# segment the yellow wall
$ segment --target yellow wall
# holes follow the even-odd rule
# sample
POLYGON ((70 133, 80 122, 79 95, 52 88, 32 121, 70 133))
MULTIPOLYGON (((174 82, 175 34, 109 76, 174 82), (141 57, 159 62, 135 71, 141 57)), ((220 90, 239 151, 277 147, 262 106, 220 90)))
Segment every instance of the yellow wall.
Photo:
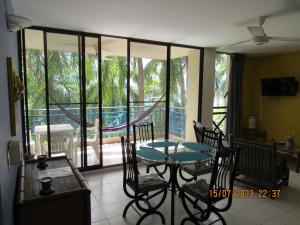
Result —
POLYGON ((296 142, 298 139, 298 145, 300 142, 300 92, 299 90, 296 96, 261 96, 260 81, 261 78, 268 78, 288 76, 295 76, 296 80, 300 82, 300 52, 295 53, 291 53, 260 57, 246 57, 244 72, 243 113, 243 127, 248 127, 248 117, 252 115, 256 116, 257 127, 266 130, 267 135, 267 139, 284 140, 289 130, 296 132, 296 142))

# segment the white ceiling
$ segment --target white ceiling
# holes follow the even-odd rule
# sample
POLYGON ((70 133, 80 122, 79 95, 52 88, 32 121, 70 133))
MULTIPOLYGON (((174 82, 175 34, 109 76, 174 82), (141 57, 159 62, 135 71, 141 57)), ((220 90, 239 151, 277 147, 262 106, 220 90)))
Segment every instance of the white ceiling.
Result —
MULTIPOLYGON (((264 25, 265 31, 269 36, 300 37, 300 0, 84 0, 11 0, 16 14, 27 17, 34 21, 34 25, 68 29, 138 38, 176 43, 196 46, 216 48, 249 39, 249 34, 245 26, 257 25, 256 19, 260 16, 270 15, 264 25)), ((273 42, 260 46, 256 46, 252 44, 241 45, 236 51, 251 54, 270 54, 284 52, 300 51, 300 43, 273 42)))

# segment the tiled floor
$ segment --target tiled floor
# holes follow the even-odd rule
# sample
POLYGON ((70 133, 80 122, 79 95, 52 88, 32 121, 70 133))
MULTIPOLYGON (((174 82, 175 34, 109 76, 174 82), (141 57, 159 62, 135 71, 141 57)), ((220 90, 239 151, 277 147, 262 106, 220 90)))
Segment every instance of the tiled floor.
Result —
MULTIPOLYGON (((250 198, 234 198, 232 206, 229 211, 223 214, 228 225, 254 225, 258 224, 271 225, 300 225, 300 175, 291 170, 289 186, 281 188, 280 198, 273 200, 266 198, 260 198, 256 197, 250 198)), ((135 225, 140 216, 131 208, 129 209, 126 220, 122 217, 122 213, 125 206, 129 199, 123 192, 122 187, 122 169, 120 168, 94 174, 84 175, 89 186, 92 191, 91 197, 92 217, 92 225, 135 225)), ((176 196, 175 218, 176 224, 180 224, 182 218, 187 217, 182 205, 180 199, 176 196)), ((164 215, 166 219, 166 224, 170 224, 170 192, 160 210, 164 215)), ((156 216, 149 216, 142 224, 147 225, 161 224, 161 220, 156 216)), ((209 175, 203 177, 209 180, 209 175)), ((143 167, 141 170, 145 171, 143 167)), ((188 222, 187 224, 192 224, 188 222)))
MULTIPOLYGON (((122 162, 121 146, 119 142, 117 143, 104 144, 102 149, 103 153, 103 166, 108 166, 112 165, 121 164, 122 162)), ((99 164, 99 148, 95 150, 92 146, 87 146, 87 158, 88 166, 97 165, 99 164)), ((81 151, 79 147, 77 150, 77 166, 80 167, 81 163, 81 151)))

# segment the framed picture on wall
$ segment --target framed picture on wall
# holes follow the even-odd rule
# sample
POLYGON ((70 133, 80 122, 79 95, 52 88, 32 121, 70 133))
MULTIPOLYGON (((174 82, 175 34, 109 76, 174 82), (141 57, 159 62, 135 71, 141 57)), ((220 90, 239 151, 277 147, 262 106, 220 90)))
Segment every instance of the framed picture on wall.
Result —
POLYGON ((7 57, 7 66, 8 86, 9 102, 10 118, 11 136, 16 136, 16 116, 15 105, 16 101, 20 100, 22 97, 25 89, 23 83, 18 76, 17 76, 15 63, 14 63, 12 58, 11 57, 7 57))

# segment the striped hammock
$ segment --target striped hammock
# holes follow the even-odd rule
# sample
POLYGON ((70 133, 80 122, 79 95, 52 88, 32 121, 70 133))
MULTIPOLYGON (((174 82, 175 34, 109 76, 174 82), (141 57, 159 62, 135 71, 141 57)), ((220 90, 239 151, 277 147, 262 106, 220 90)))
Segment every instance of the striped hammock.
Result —
MULTIPOLYGON (((140 115, 129 123, 129 126, 132 126, 133 124, 137 124, 144 120, 147 116, 151 114, 159 103, 161 102, 165 95, 163 95, 159 100, 155 102, 152 106, 145 111, 140 114, 140 115)), ((62 106, 59 104, 57 104, 57 107, 69 118, 73 121, 80 125, 81 121, 80 117, 77 116, 67 110, 62 106)), ((125 123, 118 126, 102 126, 102 131, 105 132, 117 131, 125 128, 128 126, 127 123, 125 123)), ((91 123, 87 122, 87 127, 94 127, 95 125, 91 123)), ((55 103, 57 103, 57 101, 55 99, 50 96, 51 100, 55 103)))

